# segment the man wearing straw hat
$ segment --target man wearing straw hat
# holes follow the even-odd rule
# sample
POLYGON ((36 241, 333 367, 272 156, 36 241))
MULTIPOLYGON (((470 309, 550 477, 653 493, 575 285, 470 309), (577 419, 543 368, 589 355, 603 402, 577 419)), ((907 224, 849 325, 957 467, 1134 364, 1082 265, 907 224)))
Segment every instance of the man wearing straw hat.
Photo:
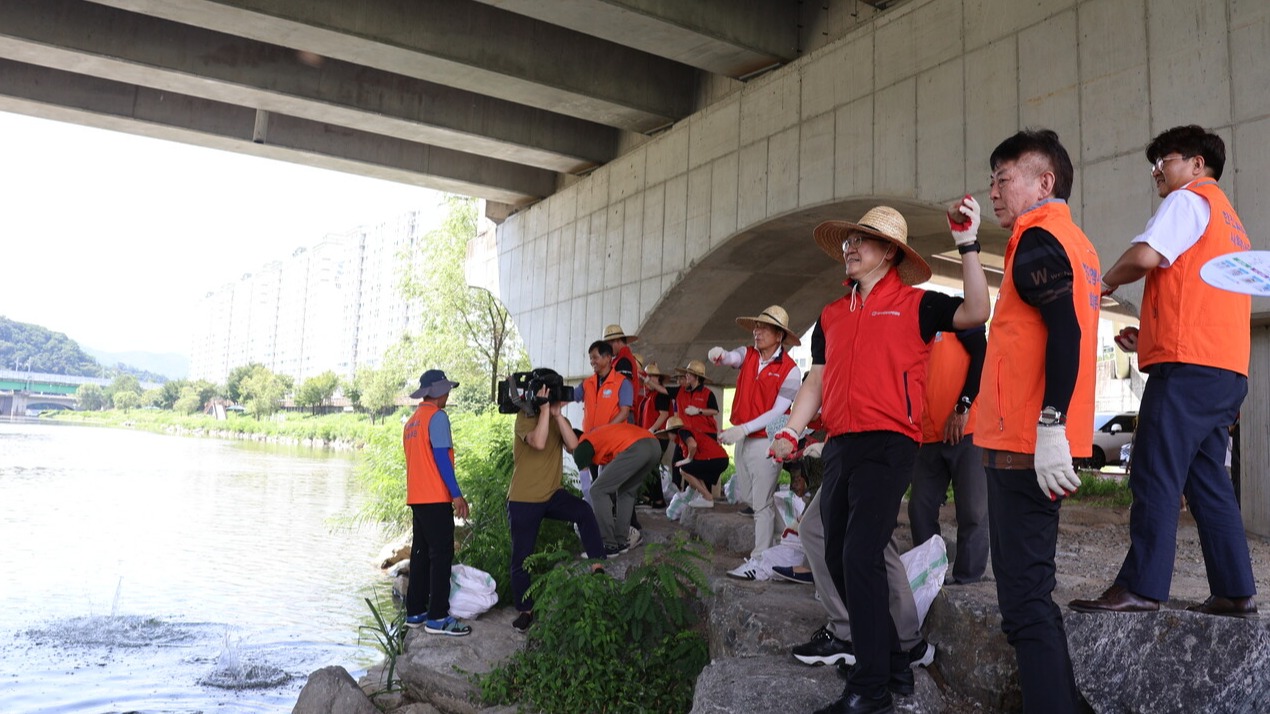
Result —
POLYGON ((710 349, 708 355, 711 362, 740 370, 730 416, 733 426, 720 434, 719 442, 734 445, 736 496, 749 505, 755 520, 755 537, 750 559, 728 574, 737 577, 752 579, 756 570, 755 558, 774 544, 776 539, 776 518, 772 498, 775 492, 781 465, 769 457, 767 427, 787 412, 799 388, 801 372, 785 347, 800 345, 799 338, 790 331, 788 314, 780 305, 771 305, 756 316, 743 316, 736 319, 738 325, 752 333, 753 344, 729 351, 717 346, 710 349))
POLYGON ((782 460, 794 452, 799 434, 819 411, 828 436, 823 449, 824 473, 820 509, 826 538, 825 558, 834 585, 847 607, 856 659, 843 695, 818 713, 874 714, 893 711, 891 692, 909 693, 914 685, 909 654, 902 649, 895 622, 889 612, 885 551, 893 535, 902 498, 908 486, 921 437, 921 414, 930 344, 937 332, 967 329, 985 323, 990 312, 987 284, 978 256, 979 206, 969 195, 949 210, 954 239, 961 255, 965 299, 912 287, 931 278, 930 266, 908 245, 907 222, 897 210, 882 205, 871 209, 858 222, 828 221, 814 229, 815 242, 833 259, 844 262, 851 292, 823 308, 812 335, 812 367, 796 398, 787 425, 773 437, 772 456, 782 460), (953 211, 960 220, 952 224, 953 211))
POLYGON ((631 383, 633 390, 632 408, 629 415, 630 423, 638 423, 638 418, 644 402, 648 395, 641 373, 641 362, 633 352, 629 345, 640 338, 636 335, 627 335, 619 324, 606 325, 602 339, 608 342, 613 351, 612 369, 627 378, 631 383))

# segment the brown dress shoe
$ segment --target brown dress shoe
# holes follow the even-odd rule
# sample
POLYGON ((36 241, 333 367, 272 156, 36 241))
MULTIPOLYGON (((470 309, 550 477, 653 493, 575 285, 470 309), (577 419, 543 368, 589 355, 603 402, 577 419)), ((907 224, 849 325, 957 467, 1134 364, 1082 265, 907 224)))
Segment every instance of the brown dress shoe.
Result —
POLYGON ((1238 617, 1248 619, 1255 619, 1259 618, 1257 607, 1252 597, 1232 599, 1213 595, 1209 597, 1205 602, 1187 607, 1188 611, 1197 612, 1210 615, 1238 617))
POLYGON ((1089 613, 1109 612, 1130 613, 1159 611, 1160 602, 1139 596, 1121 586, 1113 585, 1104 592, 1098 598, 1089 600, 1079 599, 1070 602, 1069 607, 1074 611, 1089 613))

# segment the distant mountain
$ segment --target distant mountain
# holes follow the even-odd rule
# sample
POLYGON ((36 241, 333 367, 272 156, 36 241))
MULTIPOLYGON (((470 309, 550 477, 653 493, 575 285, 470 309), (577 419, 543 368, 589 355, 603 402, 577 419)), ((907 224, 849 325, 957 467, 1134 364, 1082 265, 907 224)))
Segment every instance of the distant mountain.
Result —
POLYGON ((123 365, 134 369, 128 371, 143 371, 163 376, 171 380, 185 379, 189 371, 189 360, 186 356, 174 353, 158 353, 138 351, 109 352, 84 345, 82 349, 108 368, 123 365))
POLYGON ((15 322, 0 315, 0 368, 75 376, 98 377, 103 375, 101 367, 93 357, 85 353, 76 342, 65 335, 34 324, 15 322))

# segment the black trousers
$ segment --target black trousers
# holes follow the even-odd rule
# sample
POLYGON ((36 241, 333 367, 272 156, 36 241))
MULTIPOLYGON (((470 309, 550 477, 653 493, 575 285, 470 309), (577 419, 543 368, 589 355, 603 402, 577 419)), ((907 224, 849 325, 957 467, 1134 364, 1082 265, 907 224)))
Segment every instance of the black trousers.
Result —
POLYGON ((847 684, 848 691, 874 697, 885 693, 891 672, 909 667, 907 655, 901 648, 897 630, 890 613, 888 583, 884 553, 896 527, 899 508, 911 478, 918 442, 896 432, 878 431, 836 436, 827 441, 822 454, 824 473, 820 505, 825 534, 825 559, 835 587, 847 606, 856 661, 847 684))
POLYGON ((987 467, 990 545, 990 554, 1002 618, 1002 628, 1015 652, 1020 674, 1025 714, 1069 714, 1079 711, 1080 697, 1075 683, 1061 611, 1051 598, 1056 582, 1055 558, 1061 499, 1051 501, 1038 485, 1036 473, 1033 469, 1004 470, 987 467))
POLYGON ((413 538, 406 608, 407 616, 426 613, 428 619, 441 620, 449 615, 450 576, 454 553, 454 516, 452 502, 410 505, 413 515, 413 538))

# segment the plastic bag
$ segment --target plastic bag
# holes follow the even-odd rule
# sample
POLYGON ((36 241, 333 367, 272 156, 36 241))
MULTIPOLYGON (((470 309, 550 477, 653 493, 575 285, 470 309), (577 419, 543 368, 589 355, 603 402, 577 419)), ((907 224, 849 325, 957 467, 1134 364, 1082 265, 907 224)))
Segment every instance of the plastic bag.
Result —
POLYGON ((783 527, 796 529, 807 504, 792 491, 787 488, 782 488, 773 495, 773 504, 782 521, 783 527))
POLYGON ((736 477, 734 476, 723 484, 723 495, 727 503, 734 504, 738 502, 736 491, 736 477))
POLYGON ((692 500, 695 491, 691 490, 684 491, 675 493, 670 499, 666 511, 667 518, 671 520, 679 520, 684 510, 688 507, 688 503, 692 500))
POLYGON ((673 481, 673 475, 670 467, 662 464, 659 468, 660 483, 664 500, 669 502, 672 497, 680 492, 680 489, 676 487, 673 481))
POLYGON ((919 627, 923 623, 933 601, 941 589, 949 563, 947 557, 946 546, 941 536, 935 535, 924 543, 902 554, 901 558, 913 593, 919 620, 919 627))
POLYGON ((450 615, 461 618, 474 618, 487 611, 497 603, 496 582, 491 575, 479 569, 467 565, 455 564, 451 569, 450 615))

